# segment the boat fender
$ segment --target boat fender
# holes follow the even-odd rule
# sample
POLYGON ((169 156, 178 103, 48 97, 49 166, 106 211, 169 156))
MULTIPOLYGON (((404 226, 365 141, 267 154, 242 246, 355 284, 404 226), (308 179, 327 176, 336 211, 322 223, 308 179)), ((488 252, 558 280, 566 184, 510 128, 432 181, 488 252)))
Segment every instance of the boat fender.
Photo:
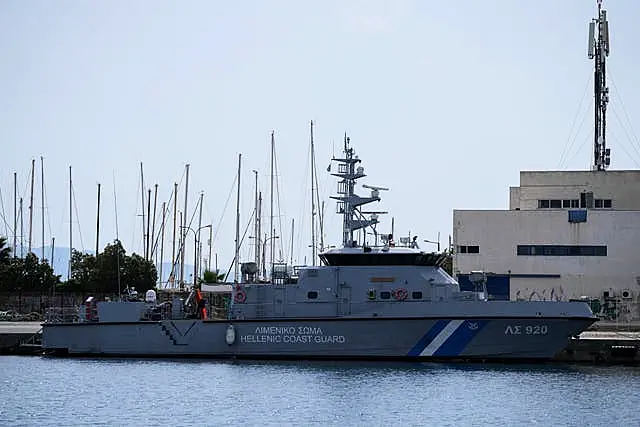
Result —
POLYGON ((230 324, 227 328, 226 330, 226 334, 225 338, 228 345, 232 345, 235 341, 235 335, 236 337, 234 325, 230 324))
POLYGON ((246 294, 244 290, 240 289, 241 290, 237 290, 235 295, 234 300, 237 303, 244 303, 246 300, 246 294))
POLYGON ((402 301, 408 298, 408 291, 404 288, 399 288, 394 291, 394 297, 398 300, 402 301))

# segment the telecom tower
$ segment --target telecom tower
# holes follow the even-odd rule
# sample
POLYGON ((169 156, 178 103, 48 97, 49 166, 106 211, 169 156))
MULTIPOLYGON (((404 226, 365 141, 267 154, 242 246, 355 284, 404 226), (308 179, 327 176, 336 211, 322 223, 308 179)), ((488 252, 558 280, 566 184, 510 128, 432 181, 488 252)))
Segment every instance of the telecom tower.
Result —
POLYGON ((606 84, 606 58, 609 54, 609 36, 607 14, 605 10, 602 10, 602 1, 598 0, 598 17, 592 20, 589 24, 588 59, 595 59, 594 80, 595 111, 594 132, 594 162, 592 168, 597 171, 605 171, 610 164, 610 149, 606 147, 606 110, 609 99, 609 90, 606 84))

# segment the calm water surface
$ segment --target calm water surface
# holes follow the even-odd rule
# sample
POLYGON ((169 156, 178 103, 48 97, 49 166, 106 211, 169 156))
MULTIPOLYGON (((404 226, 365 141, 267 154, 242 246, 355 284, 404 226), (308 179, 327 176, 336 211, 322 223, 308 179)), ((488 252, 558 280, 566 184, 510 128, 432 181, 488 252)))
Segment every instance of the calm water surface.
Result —
POLYGON ((229 362, 209 361, 64 359, 0 356, 0 425, 31 425, 44 426, 87 425, 139 426, 156 425, 174 426, 187 425, 323 425, 518 426, 640 426, 640 368, 539 365, 487 365, 383 363, 273 362, 229 362))

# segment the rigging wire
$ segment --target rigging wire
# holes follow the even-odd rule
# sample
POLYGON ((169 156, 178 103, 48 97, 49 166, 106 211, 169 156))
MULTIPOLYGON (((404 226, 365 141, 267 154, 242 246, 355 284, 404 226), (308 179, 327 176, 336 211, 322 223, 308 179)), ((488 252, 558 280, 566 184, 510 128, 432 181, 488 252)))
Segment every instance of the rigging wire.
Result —
MULTIPOLYGON (((580 100, 570 128, 570 131, 564 148, 559 159, 558 168, 562 167, 563 160, 566 160, 566 156, 570 154, 569 153, 573 146, 582 127, 587 116, 587 112, 584 113, 577 130, 575 130, 575 134, 573 134, 574 131, 574 127, 577 120, 587 93, 588 92, 588 88, 592 80, 591 74, 583 90, 582 96, 580 100), (571 137, 573 136, 573 140, 571 137)), ((590 102, 590 105, 593 105, 593 102, 590 102)))
POLYGON ((0 214, 5 225, 5 234, 8 239, 9 235, 9 231, 11 228, 8 223, 5 216, 4 200, 2 194, 2 188, 0 185, 0 200, 1 212, 0 214))
MULTIPOLYGON (((640 146, 640 141, 634 131, 631 120, 630 120, 623 102, 621 94, 616 85, 612 74, 609 69, 609 79, 611 82, 613 87, 616 92, 616 96, 619 101, 620 105, 622 108, 624 115, 627 120, 631 133, 634 137, 637 145, 640 146)), ((633 138, 631 142, 634 142, 633 138)))
MULTIPOLYGON (((631 145, 637 154, 640 156, 640 151, 637 145, 633 143, 633 139, 629 133, 629 132, 619 116, 616 109, 612 107, 611 109, 614 114, 614 116, 622 129, 631 143, 631 145)), ((627 154, 631 157, 629 153, 627 151, 627 154)), ((609 129, 609 132, 611 132, 611 129, 609 129)))
POLYGON ((76 195, 75 194, 75 188, 72 184, 72 186, 73 203, 76 216, 76 222, 78 226, 78 231, 82 250, 83 254, 85 251, 84 242, 83 244, 82 230, 80 226, 79 216, 78 212, 76 195))
MULTIPOLYGON (((631 154, 623 144, 619 144, 618 146, 622 149, 635 164, 640 168, 640 163, 631 154)), ((609 128, 609 133, 611 137, 615 140, 619 142, 621 138, 617 138, 615 134, 609 128)), ((636 150, 637 152, 637 147, 636 150)))

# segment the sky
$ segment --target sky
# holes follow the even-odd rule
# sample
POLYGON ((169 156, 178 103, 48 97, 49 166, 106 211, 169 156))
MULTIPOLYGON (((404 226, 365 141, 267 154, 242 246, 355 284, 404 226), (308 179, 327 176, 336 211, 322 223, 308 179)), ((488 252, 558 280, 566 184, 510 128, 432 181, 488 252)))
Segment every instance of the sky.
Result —
MULTIPOLYGON (((269 223, 270 133, 275 131, 277 253, 299 265, 311 260, 309 122, 315 122, 315 146, 321 199, 325 201, 325 243, 341 244, 341 219, 334 213, 336 181, 326 170, 333 155, 339 156, 346 131, 369 176, 359 182, 389 188, 370 209, 387 211, 377 230, 390 233, 392 217, 396 234, 448 243, 454 209, 508 209, 508 186, 518 186, 520 170, 587 170, 592 162, 593 64, 587 57, 587 28, 597 11, 596 0, 534 1, 492 0, 420 1, 416 0, 236 1, 170 1, 160 0, 32 1, 0 2, 0 137, 4 146, 0 171, 1 210, 0 234, 13 235, 13 173, 18 173, 18 197, 24 197, 24 241, 27 246, 31 161, 36 158, 32 246, 41 247, 41 156, 44 163, 46 247, 54 237, 56 247, 69 246, 69 166, 74 196, 72 226, 74 248, 90 251, 95 249, 97 183, 101 184, 100 248, 118 237, 128 252, 143 252, 140 163, 144 169, 145 191, 158 185, 157 232, 162 201, 169 202, 174 182, 180 183, 178 210, 184 210, 185 164, 190 164, 188 215, 191 219, 201 191, 204 195, 202 225, 213 224, 213 249, 221 270, 228 270, 234 254, 235 218, 235 177, 241 152, 241 235, 253 214, 256 169, 263 198, 263 224, 269 223)), ((612 149, 611 169, 640 169, 640 83, 637 79, 640 3, 634 0, 604 1, 610 25, 608 146, 612 149)), ((251 260, 253 241, 245 237, 241 260, 251 260)), ((171 227, 166 228, 164 261, 171 259, 171 227)), ((194 233, 189 233, 186 248, 192 247, 194 233)), ((192 262, 192 251, 187 249, 187 262, 192 262)))

